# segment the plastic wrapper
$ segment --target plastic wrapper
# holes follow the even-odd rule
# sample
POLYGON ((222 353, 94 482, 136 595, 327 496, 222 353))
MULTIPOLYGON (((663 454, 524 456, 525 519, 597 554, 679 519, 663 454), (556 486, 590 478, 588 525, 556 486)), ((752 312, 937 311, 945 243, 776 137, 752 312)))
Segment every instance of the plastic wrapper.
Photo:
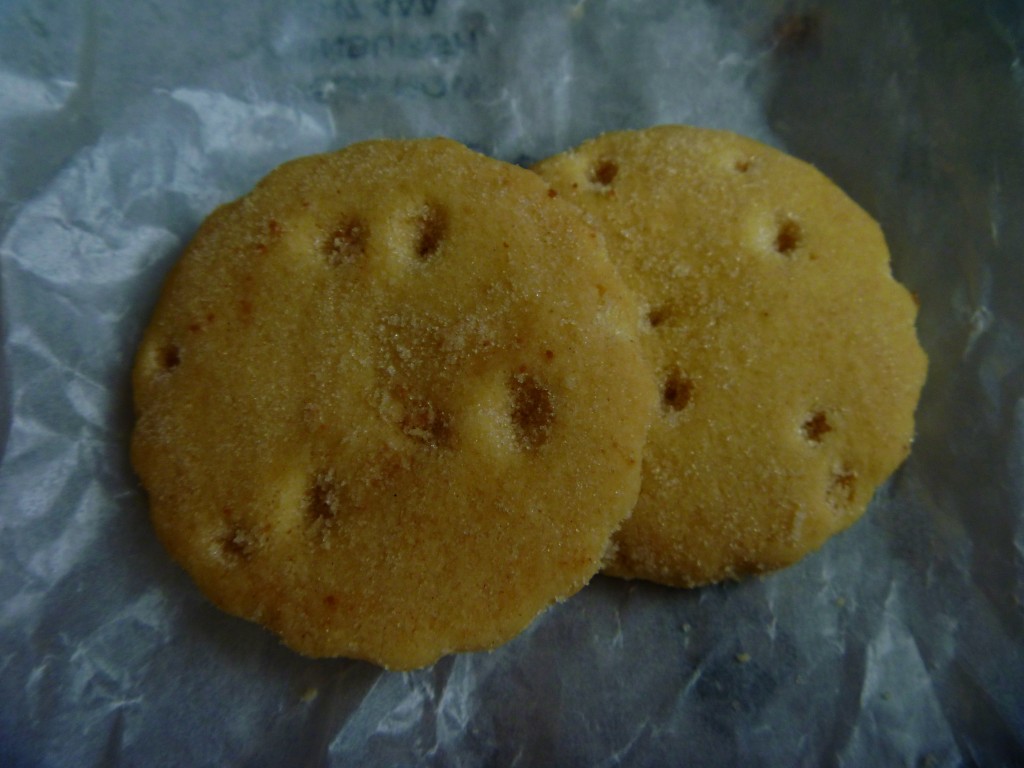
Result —
POLYGON ((323 0, 306 4, 12 0, 0 4, 0 765, 169 765, 960 765, 1024 764, 1024 240, 1024 110, 1020 59, 1024 22, 1015 3, 622 0, 516 3, 476 0, 323 0), (920 297, 919 335, 931 359, 912 457, 879 492, 863 520, 791 569, 742 583, 685 591, 598 577, 578 595, 544 613, 521 636, 494 652, 451 656, 420 672, 389 673, 362 662, 299 658, 265 631, 214 609, 162 550, 148 522, 145 498, 126 460, 132 417, 128 369, 163 278, 204 216, 286 159, 376 136, 448 135, 498 158, 526 164, 604 131, 666 122, 690 123, 744 132, 816 164, 881 222, 891 245, 894 274, 920 297))

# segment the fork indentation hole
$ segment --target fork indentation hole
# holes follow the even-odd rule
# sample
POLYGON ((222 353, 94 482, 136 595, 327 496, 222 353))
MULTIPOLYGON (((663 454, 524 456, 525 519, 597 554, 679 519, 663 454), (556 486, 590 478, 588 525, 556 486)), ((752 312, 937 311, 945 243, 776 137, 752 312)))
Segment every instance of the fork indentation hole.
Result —
POLYGON ((323 244, 323 251, 329 264, 333 266, 354 262, 365 254, 369 235, 369 229, 366 223, 359 217, 350 217, 342 222, 333 232, 329 233, 323 244))
POLYGON ((446 209, 436 204, 427 203, 423 208, 416 220, 416 231, 414 251, 419 260, 428 261, 437 255, 441 248, 444 240, 448 234, 448 215, 446 209))
POLYGON ((615 179, 619 171, 619 167, 616 161, 605 158, 597 161, 590 170, 590 181, 601 186, 610 186, 615 179))

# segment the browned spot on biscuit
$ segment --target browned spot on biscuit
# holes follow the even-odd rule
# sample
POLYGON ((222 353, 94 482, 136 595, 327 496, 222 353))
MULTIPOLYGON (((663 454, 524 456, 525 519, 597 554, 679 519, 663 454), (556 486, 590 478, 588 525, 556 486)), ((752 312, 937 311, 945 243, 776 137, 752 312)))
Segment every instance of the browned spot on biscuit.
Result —
POLYGON ((195 319, 187 326, 189 331, 192 333, 199 333, 203 331, 213 323, 215 319, 215 314, 212 312, 207 312, 204 317, 195 319))
POLYGON ((165 371, 170 371, 178 367, 181 362, 181 350, 176 344, 170 343, 163 346, 158 353, 157 360, 160 367, 165 371))
POLYGON ((236 530, 225 535, 221 540, 221 546, 224 553, 230 557, 241 558, 248 558, 250 549, 248 540, 240 530, 236 530))
POLYGON ((856 494, 857 474, 845 464, 837 470, 833 472, 827 494, 827 503, 837 512, 842 512, 853 502, 856 494))
POLYGON ((404 414, 400 423, 400 429, 405 435, 422 444, 434 448, 452 448, 454 441, 451 414, 435 405, 426 398, 415 397, 406 400, 404 414))
MULTIPOLYGON (((343 508, 347 508, 343 503, 342 491, 344 486, 336 481, 333 470, 322 470, 311 475, 303 503, 303 515, 306 527, 307 535, 325 549, 330 549, 334 541, 334 532, 338 527, 343 508)), ((345 497, 344 502, 351 503, 349 498, 345 497)))
POLYGON ((802 426, 802 432, 807 440, 814 443, 820 443, 825 435, 834 429, 829 422, 825 413, 821 411, 816 411, 807 417, 802 426))
POLYGON ((339 503, 338 495, 333 476, 330 472, 319 472, 313 476, 306 499, 305 511, 308 523, 331 525, 336 517, 339 503))
POLYGON ((656 328, 664 324, 671 317, 672 313, 671 307, 667 304, 651 308, 647 315, 647 319, 649 324, 652 328, 656 328))
POLYGON ((511 419, 514 431, 519 444, 528 450, 536 450, 547 442, 555 417, 554 406, 551 394, 539 381, 529 374, 520 372, 513 376, 509 386, 512 404, 511 419))
POLYGON ((235 563, 251 559, 256 549, 256 543, 250 532, 242 526, 232 526, 218 541, 219 551, 227 561, 235 563))
POLYGON ((590 181, 601 186, 610 186, 619 172, 619 166, 614 160, 608 159, 601 159, 594 164, 590 170, 589 177, 590 181))
POLYGON ((792 217, 786 216, 780 221, 774 245, 776 251, 781 254, 786 255, 790 255, 800 246, 803 235, 801 227, 792 217))
POLYGON ((446 209, 436 204, 428 203, 424 207, 416 221, 416 232, 415 255, 420 259, 426 261, 435 257, 448 233, 448 217, 446 209))
POLYGON ((684 376, 678 368, 674 367, 666 377, 662 389, 662 400, 665 407, 674 411, 680 411, 687 407, 693 395, 693 382, 688 377, 684 376))
POLYGON ((342 222, 323 242, 323 252, 328 262, 332 266, 353 263, 365 255, 369 234, 369 227, 361 218, 354 216, 342 222))

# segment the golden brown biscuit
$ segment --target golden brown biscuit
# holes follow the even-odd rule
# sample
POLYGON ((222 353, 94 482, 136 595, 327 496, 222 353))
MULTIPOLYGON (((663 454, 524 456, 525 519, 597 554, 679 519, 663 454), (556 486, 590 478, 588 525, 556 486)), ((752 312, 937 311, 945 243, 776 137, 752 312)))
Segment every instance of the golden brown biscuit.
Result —
POLYGON ((205 223, 169 278, 138 354, 134 375, 137 416, 131 458, 150 496, 152 518, 161 539, 209 597, 228 612, 262 623, 303 654, 355 656, 397 669, 425 665, 448 651, 490 648, 512 637, 549 604, 580 589, 599 567, 609 538, 636 502, 642 445, 658 391, 637 342, 638 309, 609 262, 599 235, 534 174, 439 140, 366 142, 336 153, 300 159, 271 172, 249 195, 216 211, 205 223))
POLYGON ((539 164, 535 170, 561 195, 579 205, 606 234, 610 254, 624 279, 645 301, 649 328, 644 337, 645 352, 661 381, 662 405, 648 438, 639 506, 616 536, 617 549, 605 572, 691 587, 789 565, 859 518, 876 488, 908 455, 913 432, 913 415, 927 364, 914 332, 915 302, 891 276, 887 247, 876 223, 813 167, 766 146, 730 133, 665 125, 645 131, 610 133, 539 164))

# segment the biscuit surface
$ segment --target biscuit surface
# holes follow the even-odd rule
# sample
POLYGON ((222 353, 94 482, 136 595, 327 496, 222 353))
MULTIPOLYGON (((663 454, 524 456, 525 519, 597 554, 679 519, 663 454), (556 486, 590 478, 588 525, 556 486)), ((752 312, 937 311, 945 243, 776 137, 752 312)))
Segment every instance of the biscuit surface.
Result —
POLYGON ((214 212, 171 273, 139 351, 133 377, 137 416, 132 461, 150 496, 152 519, 163 542, 210 598, 227 611, 263 623, 302 654, 361 657, 395 669, 425 665, 448 651, 490 648, 516 634, 547 605, 580 589, 599 567, 610 536, 632 508, 638 493, 643 440, 657 397, 655 380, 639 349, 637 307, 605 255, 600 236, 531 172, 480 156, 449 140, 365 142, 339 152, 291 161, 269 175, 249 195, 214 212))
POLYGON ((907 456, 913 432, 913 414, 925 374, 926 360, 915 336, 915 300, 891 277, 888 251, 878 225, 832 183, 810 166, 754 141, 724 132, 664 125, 644 131, 607 134, 539 164, 535 170, 563 196, 582 207, 607 236, 609 252, 625 281, 639 294, 646 308, 645 352, 661 383, 661 405, 645 449, 643 483, 638 507, 616 536, 616 552, 606 567, 607 573, 691 587, 789 565, 861 516, 875 489, 907 456))

